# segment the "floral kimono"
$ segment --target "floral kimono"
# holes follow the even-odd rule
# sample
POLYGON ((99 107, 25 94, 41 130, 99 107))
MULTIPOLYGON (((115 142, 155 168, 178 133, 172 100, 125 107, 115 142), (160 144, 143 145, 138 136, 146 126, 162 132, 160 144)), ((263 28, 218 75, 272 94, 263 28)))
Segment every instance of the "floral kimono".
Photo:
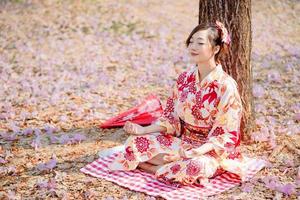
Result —
POLYGON ((161 126, 166 127, 166 132, 157 132, 138 136, 132 135, 125 141, 125 151, 119 153, 115 160, 108 167, 112 170, 134 170, 140 162, 144 162, 152 158, 161 153, 174 154, 178 154, 178 148, 189 145, 189 149, 199 147, 205 143, 209 143, 213 145, 213 150, 201 155, 190 158, 185 158, 162 165, 157 171, 155 175, 157 179, 176 183, 181 183, 184 179, 189 181, 189 183, 203 183, 209 179, 225 171, 229 171, 239 175, 243 180, 246 168, 246 164, 245 157, 241 155, 238 149, 240 142, 240 124, 243 109, 236 81, 224 71, 219 63, 201 82, 197 67, 193 67, 180 74, 167 101, 166 106, 163 113, 154 123, 161 126))

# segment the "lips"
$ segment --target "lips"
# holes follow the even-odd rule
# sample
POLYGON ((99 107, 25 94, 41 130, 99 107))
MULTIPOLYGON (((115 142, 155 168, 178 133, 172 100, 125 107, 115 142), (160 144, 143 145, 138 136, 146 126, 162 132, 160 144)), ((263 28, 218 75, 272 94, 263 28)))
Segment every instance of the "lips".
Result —
POLYGON ((199 54, 193 53, 190 54, 193 56, 197 56, 199 54))

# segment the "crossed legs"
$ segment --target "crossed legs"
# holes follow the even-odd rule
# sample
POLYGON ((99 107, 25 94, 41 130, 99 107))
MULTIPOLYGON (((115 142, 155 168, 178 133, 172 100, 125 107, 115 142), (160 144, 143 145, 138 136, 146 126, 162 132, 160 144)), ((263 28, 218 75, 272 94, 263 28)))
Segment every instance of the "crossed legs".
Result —
POLYGON ((145 171, 149 173, 155 174, 158 169, 163 165, 167 163, 169 163, 169 162, 164 160, 163 157, 168 154, 165 154, 162 153, 157 155, 156 156, 149 160, 148 161, 139 163, 138 168, 140 168, 145 171))

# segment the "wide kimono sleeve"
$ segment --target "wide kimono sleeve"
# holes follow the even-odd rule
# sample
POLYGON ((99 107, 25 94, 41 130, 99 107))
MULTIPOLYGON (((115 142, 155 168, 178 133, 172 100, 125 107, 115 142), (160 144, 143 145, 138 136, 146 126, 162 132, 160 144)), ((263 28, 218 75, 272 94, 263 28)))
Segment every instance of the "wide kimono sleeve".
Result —
POLYGON ((162 115, 154 122, 154 124, 162 126, 166 128, 166 130, 165 134, 171 134, 171 135, 179 137, 181 132, 180 133, 181 126, 180 121, 178 116, 176 106, 177 108, 178 96, 178 86, 176 81, 175 83, 171 89, 169 96, 168 96, 165 108, 163 111, 162 115))
POLYGON ((240 153, 240 149, 235 147, 240 146, 240 126, 243 108, 240 96, 238 92, 237 86, 236 82, 232 81, 222 87, 221 92, 221 96, 214 124, 208 136, 208 142, 213 144, 213 148, 217 155, 219 163, 221 168, 232 173, 239 175, 242 181, 247 181, 249 178, 249 166, 258 166, 261 168, 265 165, 265 161, 261 159, 250 158, 240 153))
POLYGON ((223 85, 221 89, 220 95, 220 101, 217 107, 218 111, 215 116, 215 120, 212 128, 209 133, 208 138, 208 142, 212 143, 214 149, 218 156, 227 157, 231 154, 235 154, 235 149, 240 143, 240 126, 243 108, 240 96, 238 92, 237 86, 236 82, 232 82, 230 81, 223 85))

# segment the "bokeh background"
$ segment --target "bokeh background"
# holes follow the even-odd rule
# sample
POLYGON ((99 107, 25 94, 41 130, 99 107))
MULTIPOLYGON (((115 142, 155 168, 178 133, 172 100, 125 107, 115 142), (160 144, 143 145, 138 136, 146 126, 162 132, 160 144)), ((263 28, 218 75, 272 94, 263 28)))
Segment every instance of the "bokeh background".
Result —
MULTIPOLYGON (((160 97, 164 103, 178 74, 189 67, 189 60, 184 43, 190 32, 198 22, 198 0, 163 1, 155 0, 121 0, 117 1, 99 0, 0 0, 0 172, 0 198, 9 199, 53 198, 64 199, 155 199, 144 194, 131 191, 103 180, 84 175, 79 169, 97 158, 99 150, 121 144, 127 137, 122 129, 101 129, 97 126, 105 120, 140 103, 148 94, 153 93, 160 97)), ((300 172, 300 151, 299 136, 300 104, 299 99, 300 22, 299 18, 300 4, 299 0, 252 0, 252 24, 253 38, 252 63, 254 84, 253 89, 257 130, 252 135, 253 143, 243 147, 243 151, 250 155, 262 157, 270 161, 268 167, 260 172, 252 181, 210 199, 273 199, 296 199, 299 194, 300 172)))

